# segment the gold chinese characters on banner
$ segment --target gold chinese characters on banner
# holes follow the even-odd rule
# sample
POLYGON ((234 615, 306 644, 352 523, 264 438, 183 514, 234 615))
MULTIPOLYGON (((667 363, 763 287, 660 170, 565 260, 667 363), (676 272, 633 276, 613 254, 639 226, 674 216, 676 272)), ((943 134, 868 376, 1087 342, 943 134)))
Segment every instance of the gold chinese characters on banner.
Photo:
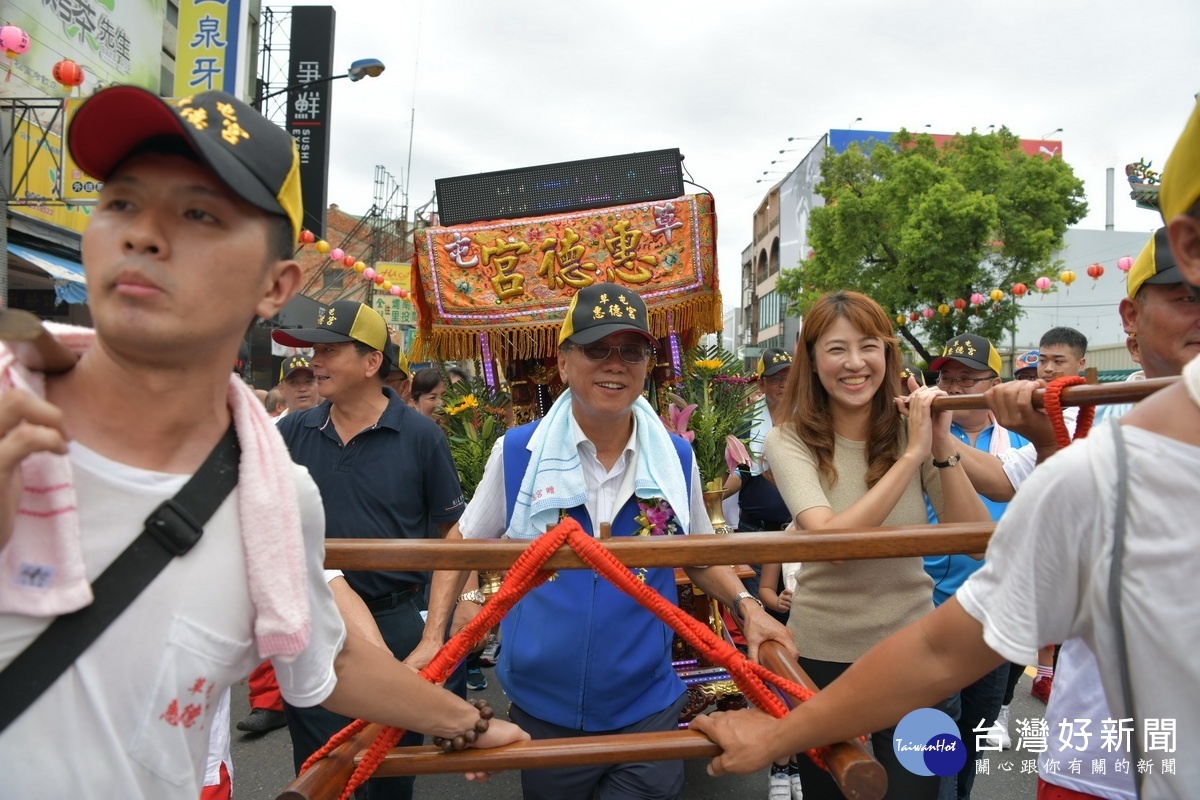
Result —
POLYGON ((673 330, 689 338, 721 329, 722 315, 716 264, 716 224, 711 195, 688 195, 671 200, 618 206, 567 214, 422 229, 415 234, 413 286, 419 321, 412 356, 418 360, 466 358, 480 356, 480 334, 485 335, 493 353, 500 358, 534 358, 552 355, 557 347, 556 335, 574 291, 599 282, 614 282, 638 291, 649 308, 651 333, 661 338, 673 330))

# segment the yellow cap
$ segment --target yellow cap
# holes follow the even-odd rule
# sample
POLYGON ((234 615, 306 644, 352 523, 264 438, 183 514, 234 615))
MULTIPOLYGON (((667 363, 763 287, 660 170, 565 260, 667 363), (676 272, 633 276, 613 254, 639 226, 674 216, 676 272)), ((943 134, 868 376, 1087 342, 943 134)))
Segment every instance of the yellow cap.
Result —
POLYGON ((1160 208, 1164 221, 1169 223, 1173 218, 1187 212, 1200 196, 1200 103, 1194 107, 1185 128, 1175 145, 1163 169, 1159 198, 1160 208))
POLYGON ((1144 284, 1177 284, 1183 281, 1169 244, 1166 227, 1161 227, 1153 234, 1138 256, 1127 277, 1127 293, 1129 298, 1133 299, 1144 284))

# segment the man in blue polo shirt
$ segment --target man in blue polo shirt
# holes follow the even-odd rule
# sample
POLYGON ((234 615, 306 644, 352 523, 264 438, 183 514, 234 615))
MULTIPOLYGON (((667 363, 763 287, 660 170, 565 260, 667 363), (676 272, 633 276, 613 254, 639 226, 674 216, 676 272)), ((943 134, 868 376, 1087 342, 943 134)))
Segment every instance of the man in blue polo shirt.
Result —
MULTIPOLYGON (((958 728, 968 754, 967 763, 957 776, 943 778, 939 800, 967 800, 971 794, 977 755, 977 725, 993 723, 999 713, 1008 675, 1008 665, 1004 664, 959 692, 958 728)), ((991 342, 983 336, 968 334, 955 337, 945 344, 942 355, 930 364, 930 369, 938 373, 937 386, 952 395, 981 395, 993 386, 1000 383, 1001 358, 991 342)), ((975 449, 998 456, 1007 450, 1021 447, 1029 440, 1000 426, 985 407, 979 410, 957 410, 953 412, 950 435, 975 449)), ((968 577, 984 565, 982 557, 962 554, 925 557, 925 569, 934 581, 934 604, 940 605, 952 596, 968 577)), ((980 494, 994 521, 998 521, 1008 504, 991 500, 980 494)), ((938 522, 930 508, 930 522, 938 522)))
MULTIPOLYGON (((294 347, 313 347, 311 365, 323 403, 281 420, 278 427, 296 462, 308 468, 321 493, 326 517, 327 538, 426 538, 432 530, 444 537, 465 509, 457 474, 444 434, 436 423, 411 409, 383 380, 393 368, 407 372, 402 353, 390 340, 382 315, 357 301, 337 301, 319 315, 316 328, 273 331, 274 341, 294 347)), ((346 571, 344 577, 369 607, 387 644, 397 658, 405 658, 422 638, 428 571, 346 571)), ((286 706, 297 770, 307 757, 350 721, 319 708, 301 709, 286 706)), ((371 798, 411 798, 413 777, 371 780, 371 798)), ((420 744, 421 736, 409 734, 400 745, 420 744)), ((462 682, 461 670, 447 685, 462 682)))

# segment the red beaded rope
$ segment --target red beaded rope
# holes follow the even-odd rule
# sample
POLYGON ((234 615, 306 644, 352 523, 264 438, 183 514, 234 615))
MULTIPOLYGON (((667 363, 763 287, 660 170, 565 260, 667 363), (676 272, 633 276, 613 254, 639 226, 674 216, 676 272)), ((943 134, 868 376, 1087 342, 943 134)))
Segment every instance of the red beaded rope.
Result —
POLYGON ((1066 430, 1060 393, 1067 387, 1086 383, 1086 379, 1079 376, 1057 378, 1046 387, 1043 400, 1045 411, 1053 428, 1058 448, 1062 449, 1068 446, 1074 439, 1085 438, 1090 430, 1094 419, 1095 411, 1094 405, 1080 406, 1075 428, 1074 437, 1066 430))
MULTIPOLYGON (((803 701, 812 698, 813 692, 750 661, 731 644, 717 637, 709 627, 664 598, 656 591, 642 582, 600 543, 586 534, 575 520, 568 518, 534 541, 515 562, 499 590, 470 622, 444 645, 428 666, 420 671, 421 676, 434 683, 443 682, 476 642, 491 628, 529 591, 547 581, 554 572, 540 568, 564 543, 577 552, 582 560, 668 624, 705 658, 725 668, 741 690, 755 706, 778 718, 787 715, 788 707, 766 684, 771 684, 803 701)), ((347 800, 357 787, 370 777, 403 734, 404 729, 385 727, 369 746, 338 800, 347 800)), ((367 722, 356 720, 334 736, 303 763, 302 773, 364 727, 367 722)), ((825 766, 816 749, 807 753, 817 765, 825 766)))

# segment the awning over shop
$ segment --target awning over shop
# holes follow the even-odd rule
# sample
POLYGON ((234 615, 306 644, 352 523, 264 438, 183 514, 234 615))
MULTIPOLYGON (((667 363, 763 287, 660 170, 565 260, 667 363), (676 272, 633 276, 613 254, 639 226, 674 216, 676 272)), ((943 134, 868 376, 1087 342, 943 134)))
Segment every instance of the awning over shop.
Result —
POLYGON ((45 272, 53 279, 57 301, 73 304, 87 303, 86 282, 82 265, 74 261, 36 249, 15 244, 8 242, 7 247, 8 252, 45 272))

